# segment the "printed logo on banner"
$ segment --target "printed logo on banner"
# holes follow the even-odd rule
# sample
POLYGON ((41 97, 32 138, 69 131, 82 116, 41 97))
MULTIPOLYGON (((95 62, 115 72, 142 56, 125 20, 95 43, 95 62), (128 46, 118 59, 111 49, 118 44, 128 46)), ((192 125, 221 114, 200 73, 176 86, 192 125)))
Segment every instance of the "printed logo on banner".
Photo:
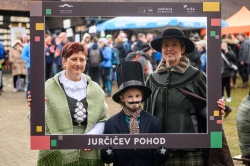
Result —
POLYGON ((186 9, 188 15, 189 14, 195 14, 195 9, 196 8, 192 7, 187 6, 189 5, 183 4, 183 8, 186 9))
POLYGON ((138 9, 138 13, 147 14, 154 14, 153 8, 151 7, 139 7, 138 9))
POLYGON ((73 5, 65 4, 63 5, 59 5, 59 7, 73 7, 73 5))
POLYGON ((161 7, 157 8, 157 13, 163 14, 166 13, 173 13, 173 8, 169 7, 161 7))
MULTIPOLYGON (((63 14, 72 14, 72 10, 70 9, 60 9, 60 13, 63 14)), ((73 5, 65 4, 61 5, 58 6, 61 8, 70 8, 75 7, 73 5)))

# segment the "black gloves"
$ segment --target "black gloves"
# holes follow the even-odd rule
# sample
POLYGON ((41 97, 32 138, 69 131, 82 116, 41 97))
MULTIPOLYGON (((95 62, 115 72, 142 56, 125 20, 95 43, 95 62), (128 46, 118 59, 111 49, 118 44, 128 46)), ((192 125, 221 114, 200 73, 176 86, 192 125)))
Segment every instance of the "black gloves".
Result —
POLYGON ((113 163, 114 159, 114 151, 112 147, 108 147, 110 148, 102 149, 101 152, 101 158, 103 162, 108 164, 113 163))

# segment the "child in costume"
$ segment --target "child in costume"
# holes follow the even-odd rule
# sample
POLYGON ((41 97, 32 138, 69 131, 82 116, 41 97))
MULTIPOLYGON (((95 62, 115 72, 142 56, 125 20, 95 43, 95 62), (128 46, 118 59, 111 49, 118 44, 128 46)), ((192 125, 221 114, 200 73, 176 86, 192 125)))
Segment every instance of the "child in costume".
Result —
MULTIPOLYGON (((109 119, 105 123, 104 134, 129 134, 152 133, 160 133, 162 132, 160 123, 159 119, 152 115, 142 110, 142 102, 146 100, 151 94, 151 89, 145 86, 144 83, 142 65, 138 62, 130 61, 126 61, 118 65, 117 70, 117 82, 119 89, 117 93, 112 96, 113 100, 118 103, 122 106, 122 110, 118 113, 114 115, 109 119)), ((101 150, 101 157, 103 162, 108 163, 113 163, 113 166, 126 166, 137 165, 150 166, 159 165, 160 163, 164 163, 164 161, 167 157, 167 149, 161 147, 158 149, 115 149, 109 148, 101 150)))

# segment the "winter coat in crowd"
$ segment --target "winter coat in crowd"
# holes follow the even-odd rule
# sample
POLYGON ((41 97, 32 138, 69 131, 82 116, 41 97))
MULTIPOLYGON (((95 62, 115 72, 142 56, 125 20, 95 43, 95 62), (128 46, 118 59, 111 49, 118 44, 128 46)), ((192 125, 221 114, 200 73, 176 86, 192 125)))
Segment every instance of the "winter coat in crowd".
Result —
POLYGON ((15 48, 11 48, 9 52, 9 62, 13 63, 12 64, 12 74, 13 76, 18 75, 27 75, 27 73, 26 62, 21 58, 21 54, 22 50, 15 48))
POLYGON ((250 91, 248 95, 248 96, 243 99, 240 105, 237 115, 236 121, 238 133, 239 139, 239 144, 241 152, 243 156, 247 156, 250 157, 250 120, 250 91))

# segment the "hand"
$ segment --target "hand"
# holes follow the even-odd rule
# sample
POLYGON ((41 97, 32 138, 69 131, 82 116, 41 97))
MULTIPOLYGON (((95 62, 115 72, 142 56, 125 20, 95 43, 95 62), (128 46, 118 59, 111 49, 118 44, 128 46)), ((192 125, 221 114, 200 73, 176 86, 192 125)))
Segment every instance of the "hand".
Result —
MULTIPOLYGON (((32 100, 31 96, 31 92, 29 90, 28 93, 28 101, 27 99, 28 103, 29 108, 31 105, 32 100)), ((47 97, 46 99, 45 97, 45 101, 48 101, 47 97)))
POLYGON ((55 52, 55 47, 53 46, 50 47, 50 52, 53 53, 55 52))
POLYGON ((32 102, 30 91, 28 91, 28 105, 30 108, 31 104, 31 100, 32 102))
POLYGON ((225 113, 224 111, 225 109, 225 101, 221 99, 220 98, 217 102, 218 106, 221 110, 222 115, 226 114, 225 113))

